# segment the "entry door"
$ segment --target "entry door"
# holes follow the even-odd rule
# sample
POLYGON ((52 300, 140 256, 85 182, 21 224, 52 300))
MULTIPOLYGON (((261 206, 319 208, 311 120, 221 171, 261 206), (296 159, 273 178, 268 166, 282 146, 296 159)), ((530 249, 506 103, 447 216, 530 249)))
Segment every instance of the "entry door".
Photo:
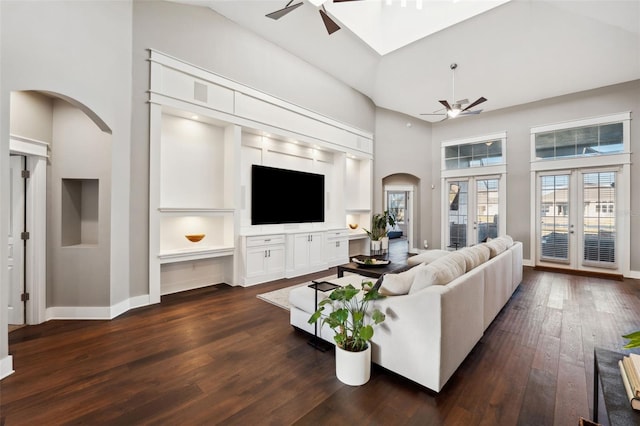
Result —
POLYGON ((537 260, 539 264, 574 269, 590 270, 602 268, 618 270, 619 266, 617 261, 618 229, 616 221, 617 209, 617 198, 616 181, 618 177, 618 170, 597 169, 595 170, 578 169, 558 172, 540 173, 538 177, 537 210, 539 215, 537 232, 538 246, 537 260))
POLYGON ((24 230, 25 214, 25 184, 21 174, 23 169, 24 157, 11 155, 10 160, 10 205, 8 247, 9 293, 8 320, 10 325, 19 325, 24 324, 24 302, 20 300, 24 290, 24 242, 21 238, 21 234, 24 230))
POLYGON ((499 234, 499 219, 502 206, 500 195, 501 191, 500 186, 501 179, 497 177, 472 177, 461 179, 447 179, 448 197, 448 224, 447 247, 455 249, 472 245, 485 241, 489 238, 496 238, 499 234))

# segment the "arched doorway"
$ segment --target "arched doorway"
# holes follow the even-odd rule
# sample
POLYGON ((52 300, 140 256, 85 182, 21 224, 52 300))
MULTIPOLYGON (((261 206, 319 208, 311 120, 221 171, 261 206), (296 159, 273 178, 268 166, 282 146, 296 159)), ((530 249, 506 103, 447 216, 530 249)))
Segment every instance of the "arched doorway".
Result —
POLYGON ((416 241, 416 235, 419 235, 418 223, 416 219, 419 215, 418 189, 420 180, 415 176, 409 174, 399 173, 383 177, 384 206, 384 210, 388 211, 394 215, 396 219, 396 225, 393 230, 389 233, 390 239, 390 250, 401 251, 409 253, 415 253, 419 251, 419 245, 416 241))
POLYGON ((63 95, 40 91, 17 91, 11 93, 10 112, 10 152, 12 168, 20 166, 21 170, 12 173, 12 202, 22 203, 22 210, 12 208, 11 221, 15 226, 10 231, 10 248, 8 294, 10 324, 38 324, 52 317, 60 317, 58 306, 78 307, 85 306, 99 306, 94 302, 109 294, 110 236, 109 232, 111 160, 111 130, 98 115, 82 103, 63 95), (13 197, 20 192, 23 197, 13 197))

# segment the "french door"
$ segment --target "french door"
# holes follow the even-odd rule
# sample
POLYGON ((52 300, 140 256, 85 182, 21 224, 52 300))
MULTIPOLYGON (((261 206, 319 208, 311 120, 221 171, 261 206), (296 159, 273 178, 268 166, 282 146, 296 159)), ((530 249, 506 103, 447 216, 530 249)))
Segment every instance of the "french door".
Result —
POLYGON ((619 205, 616 184, 620 172, 616 169, 573 169, 564 171, 542 172, 538 173, 537 184, 537 263, 543 265, 588 270, 603 268, 619 271, 618 252, 619 239, 618 235, 617 212, 619 205))
POLYGON ((494 238, 500 235, 505 210, 502 192, 500 176, 476 176, 461 178, 451 178, 446 180, 448 229, 444 239, 448 248, 456 249, 486 241, 489 238, 494 238))

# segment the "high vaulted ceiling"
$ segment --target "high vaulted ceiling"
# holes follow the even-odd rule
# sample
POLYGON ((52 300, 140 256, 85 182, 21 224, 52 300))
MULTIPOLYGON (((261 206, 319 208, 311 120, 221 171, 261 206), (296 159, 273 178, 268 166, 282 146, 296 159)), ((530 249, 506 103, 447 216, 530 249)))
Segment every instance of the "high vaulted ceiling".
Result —
POLYGON ((623 82, 640 79, 640 0, 491 0, 422 0, 422 11, 416 8, 417 0, 408 0, 405 8, 400 7, 401 0, 369 0, 335 3, 331 0, 305 0, 302 6, 276 21, 264 16, 284 7, 288 0, 176 0, 181 2, 205 6, 321 69, 371 98, 376 105, 430 121, 441 120, 439 116, 419 116, 440 109, 439 99, 451 101, 466 98, 472 101, 484 95, 488 100, 481 106, 486 112, 543 99, 623 82), (318 5, 324 4, 329 15, 343 28, 329 36, 318 12, 318 5), (451 63, 459 64, 455 75, 455 100, 452 91, 451 63))

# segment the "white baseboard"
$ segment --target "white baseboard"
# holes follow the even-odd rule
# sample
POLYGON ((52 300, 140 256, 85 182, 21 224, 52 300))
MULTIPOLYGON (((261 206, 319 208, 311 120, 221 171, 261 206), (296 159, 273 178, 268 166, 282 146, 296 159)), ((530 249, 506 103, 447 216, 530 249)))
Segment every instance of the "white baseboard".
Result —
POLYGON ((150 299, 149 295, 142 295, 140 296, 136 296, 125 300, 112 306, 110 314, 111 315, 110 320, 132 309, 136 308, 150 305, 150 299))
POLYGON ((109 307, 51 307, 46 309, 46 320, 110 320, 132 309, 149 305, 150 301, 149 295, 143 295, 130 298, 109 307))
POLYGON ((47 321, 50 320, 107 320, 111 319, 111 307, 51 307, 46 309, 45 317, 47 321))
POLYGON ((627 278, 640 279, 640 271, 629 271, 629 274, 626 276, 627 278))
POLYGON ((161 291, 162 296, 175 293, 211 286, 224 282, 222 278, 214 280, 217 282, 184 282, 168 284, 162 286, 161 291))
POLYGON ((13 368, 12 356, 8 354, 8 356, 2 359, 0 359, 0 380, 1 380, 15 372, 14 371, 13 368))

